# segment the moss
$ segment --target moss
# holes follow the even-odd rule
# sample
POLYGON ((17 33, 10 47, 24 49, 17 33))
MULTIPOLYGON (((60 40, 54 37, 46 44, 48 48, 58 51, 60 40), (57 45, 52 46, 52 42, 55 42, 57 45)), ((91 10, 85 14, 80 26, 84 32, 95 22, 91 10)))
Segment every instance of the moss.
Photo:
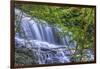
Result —
POLYGON ((15 51, 15 64, 19 64, 17 65, 24 64, 24 65, 37 64, 38 62, 37 61, 37 57, 34 50, 34 53, 32 50, 25 48, 16 48, 15 51))

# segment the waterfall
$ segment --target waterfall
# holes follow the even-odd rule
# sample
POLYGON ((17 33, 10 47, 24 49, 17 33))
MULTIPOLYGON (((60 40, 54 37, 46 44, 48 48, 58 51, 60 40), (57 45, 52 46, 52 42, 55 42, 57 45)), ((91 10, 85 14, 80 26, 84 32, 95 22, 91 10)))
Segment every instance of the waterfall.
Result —
MULTIPOLYGON (((27 37, 29 39, 34 39, 32 40, 36 39, 34 40, 44 41, 55 44, 59 44, 59 43, 54 41, 57 40, 55 38, 56 34, 55 36, 54 33, 52 32, 54 32, 52 27, 51 27, 47 24, 41 25, 43 24, 37 23, 36 22, 34 19, 32 20, 29 19, 29 17, 24 17, 23 19, 22 17, 21 26, 23 29, 25 33, 25 37, 27 37)), ((63 44, 66 42, 64 42, 60 43, 63 44)), ((60 39, 60 37, 57 38, 60 39)), ((63 39, 62 37, 61 41, 63 39)), ((56 33, 56 32, 55 31, 55 33, 56 33)))
MULTIPOLYGON (((23 31, 19 33, 20 32, 16 32, 15 37, 15 43, 16 47, 20 48, 22 47, 32 49, 34 53, 34 49, 36 51, 35 55, 37 56, 38 60, 37 62, 40 64, 44 64, 59 63, 66 63, 70 62, 70 57, 67 55, 71 55, 74 53, 70 53, 71 49, 70 51, 67 45, 70 41, 70 36, 69 38, 66 34, 66 37, 61 38, 60 36, 56 34, 57 31, 60 32, 57 28, 54 28, 46 22, 44 21, 40 21, 39 19, 35 18, 33 18, 24 13, 23 13, 20 24, 20 26, 21 28, 19 29, 23 31), (19 35, 22 34, 24 35, 19 35)), ((15 9, 15 14, 18 15, 22 15, 19 13, 22 13, 21 10, 15 9)), ((70 47, 74 48, 77 46, 75 45, 77 44, 73 43, 69 45, 73 45, 70 47)))

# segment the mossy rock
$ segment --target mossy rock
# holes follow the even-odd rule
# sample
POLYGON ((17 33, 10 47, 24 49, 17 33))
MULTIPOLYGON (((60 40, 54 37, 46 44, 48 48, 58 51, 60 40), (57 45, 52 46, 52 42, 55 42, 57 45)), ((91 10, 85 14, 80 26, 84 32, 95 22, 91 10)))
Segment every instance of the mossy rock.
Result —
POLYGON ((38 60, 36 55, 34 50, 34 53, 32 50, 25 48, 16 48, 15 51, 15 64, 22 65, 20 64, 29 65, 34 64, 38 64, 37 60, 38 60))

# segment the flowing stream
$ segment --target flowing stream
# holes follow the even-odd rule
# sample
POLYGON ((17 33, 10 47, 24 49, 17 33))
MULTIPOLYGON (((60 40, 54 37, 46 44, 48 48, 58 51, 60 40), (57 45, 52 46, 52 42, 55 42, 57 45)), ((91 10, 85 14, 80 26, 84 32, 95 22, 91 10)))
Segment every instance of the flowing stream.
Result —
MULTIPOLYGON (((50 25, 45 21, 37 19, 38 18, 33 18, 24 13, 20 12, 22 11, 18 9, 15 9, 15 15, 18 16, 19 20, 20 21, 18 25, 19 25, 20 32, 16 33, 15 36, 15 41, 16 47, 20 48, 21 47, 32 49, 34 53, 34 49, 36 53, 35 54, 37 57, 37 62, 40 64, 44 64, 59 63, 66 63, 71 62, 70 59, 70 55, 71 55, 76 51, 72 50, 69 50, 69 48, 71 49, 75 49, 76 45, 76 42, 75 41, 70 43, 71 38, 70 37, 70 36, 60 37, 61 36, 57 35, 57 31, 58 32, 62 31, 58 29, 60 28, 55 28, 50 25)), ((68 34, 72 34, 71 32, 68 34)), ((15 25, 17 25, 16 23, 15 25)))

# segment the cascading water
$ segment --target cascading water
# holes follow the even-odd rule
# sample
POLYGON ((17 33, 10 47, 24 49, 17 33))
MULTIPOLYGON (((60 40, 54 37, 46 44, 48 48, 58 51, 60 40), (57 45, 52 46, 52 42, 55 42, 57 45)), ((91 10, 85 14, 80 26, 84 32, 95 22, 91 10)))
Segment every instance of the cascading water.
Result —
MULTIPOLYGON (((69 53, 72 51, 70 50, 71 51, 67 50, 69 49, 67 45, 68 45, 70 38, 67 36, 63 38, 57 37, 55 33, 58 31, 59 33, 59 31, 56 27, 55 29, 49 25, 44 21, 39 21, 39 20, 35 18, 31 18, 30 16, 27 16, 27 14, 23 13, 23 15, 20 14, 22 13, 21 10, 15 9, 15 13, 16 15, 20 15, 22 16, 19 24, 20 26, 20 30, 23 32, 16 33, 15 37, 15 41, 16 47, 20 48, 21 47, 32 49, 34 53, 34 49, 36 53, 34 54, 37 56, 38 60, 37 62, 40 64, 44 64, 59 63, 65 63, 70 62, 70 57, 68 55, 74 54, 73 53, 69 53)), ((69 47, 75 48, 76 46, 76 42, 75 42, 69 47)))

